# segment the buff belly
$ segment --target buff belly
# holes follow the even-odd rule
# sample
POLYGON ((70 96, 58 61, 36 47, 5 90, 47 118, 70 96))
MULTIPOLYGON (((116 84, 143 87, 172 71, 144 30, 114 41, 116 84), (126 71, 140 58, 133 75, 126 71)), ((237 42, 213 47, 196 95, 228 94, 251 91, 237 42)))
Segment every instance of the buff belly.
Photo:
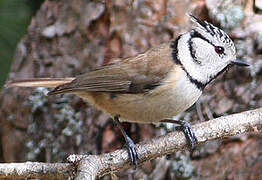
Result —
POLYGON ((81 92, 75 93, 96 107, 108 113, 112 116, 119 115, 120 117, 120 121, 134 122, 141 123, 156 123, 166 118, 171 118, 179 113, 184 111, 194 104, 202 93, 195 85, 189 82, 185 75, 185 79, 181 78, 175 84, 170 81, 164 85, 160 86, 153 90, 146 93, 136 94, 112 94, 100 92, 81 92))

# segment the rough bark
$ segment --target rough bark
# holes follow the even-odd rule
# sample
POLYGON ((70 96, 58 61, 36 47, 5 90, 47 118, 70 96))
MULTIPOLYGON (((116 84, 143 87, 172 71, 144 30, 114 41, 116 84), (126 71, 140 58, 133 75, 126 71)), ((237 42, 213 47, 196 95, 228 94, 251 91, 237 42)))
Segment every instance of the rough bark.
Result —
MULTIPOLYGON (((98 67, 114 58, 121 58, 135 55, 161 43, 167 41, 190 28, 190 24, 186 15, 189 12, 219 25, 228 31, 237 46, 238 56, 253 64, 250 69, 240 69, 234 68, 222 76, 208 87, 195 108, 181 114, 179 118, 205 120, 224 115, 256 108, 262 105, 262 99, 261 95, 262 85, 260 76, 262 63, 258 60, 262 60, 261 15, 256 1, 225 1, 217 2, 196 0, 192 1, 162 0, 153 1, 149 0, 125 1, 91 1, 77 0, 51 1, 47 0, 33 19, 28 29, 28 33, 18 45, 9 78, 16 79, 39 77, 66 77, 74 76, 98 67), (246 16, 237 16, 235 24, 224 24, 236 12, 242 13, 246 16)), ((72 95, 45 97, 46 89, 27 89, 15 88, 1 91, 0 100, 0 111, 2 158, 6 162, 18 162, 30 160, 49 162, 62 162, 70 154, 98 154, 112 151, 123 146, 123 140, 117 128, 108 120, 108 116, 92 108, 77 97, 72 95)), ((125 177, 129 172, 132 179, 146 177, 153 179, 158 177, 160 171, 163 178, 188 177, 223 178, 237 177, 245 170, 246 166, 237 162, 247 162, 254 170, 246 172, 242 177, 255 177, 262 165, 259 161, 252 163, 252 159, 259 159, 261 152, 261 141, 258 133, 229 139, 225 141, 216 141, 200 147, 195 153, 198 157, 192 161, 187 156, 180 153, 145 164, 136 171, 129 170, 117 174, 120 178, 125 177), (234 151, 242 155, 234 159, 234 151), (226 164, 229 171, 220 171, 226 164), (175 165, 179 165, 185 169, 184 173, 175 165), (247 153, 251 147, 256 152, 247 153), (181 157, 185 157, 186 161, 182 161, 181 157)), ((169 126, 155 128, 150 125, 127 124, 124 127, 136 142, 151 138, 170 130, 169 126)))
MULTIPOLYGON (((112 174, 121 170, 121 169, 132 168, 126 149, 118 150, 117 151, 100 155, 71 155, 67 158, 71 164, 65 163, 35 163, 31 162, 21 163, 10 163, 0 164, 0 177, 33 178, 64 179, 72 178, 77 180, 88 179, 95 179, 99 177, 102 177, 107 174, 112 174)), ((262 108, 254 110, 248 111, 233 115, 225 116, 195 125, 192 127, 198 140, 198 145, 211 140, 219 139, 249 132, 259 132, 262 128, 262 108)), ((183 133, 175 131, 163 136, 158 137, 146 142, 144 142, 137 144, 139 159, 139 164, 141 165, 146 161, 147 161, 182 150, 187 149, 187 143, 183 133)))

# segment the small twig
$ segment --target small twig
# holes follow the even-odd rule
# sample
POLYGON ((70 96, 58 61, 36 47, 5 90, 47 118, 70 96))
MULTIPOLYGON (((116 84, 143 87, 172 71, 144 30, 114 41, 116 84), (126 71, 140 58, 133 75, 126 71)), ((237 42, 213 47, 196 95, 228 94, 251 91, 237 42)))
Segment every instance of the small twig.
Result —
POLYGON ((199 99, 196 103, 196 108, 198 116, 201 122, 204 122, 205 120, 205 118, 204 118, 201 106, 201 103, 199 99))
MULTIPOLYGON (((60 179, 67 179, 74 170, 75 167, 77 170, 75 179, 94 179, 125 168, 131 167, 128 156, 127 151, 124 149, 100 155, 91 155, 87 156, 79 155, 71 155, 69 159, 72 163, 71 165, 66 163, 57 163, 53 164, 49 163, 6 163, 0 164, 0 178, 6 177, 25 178, 37 178, 60 179)), ((231 115, 218 118, 192 126, 193 129, 198 140, 198 144, 204 143, 207 141, 245 133, 248 132, 255 132, 262 129, 262 108, 258 109, 231 115)), ((182 132, 171 132, 166 135, 150 140, 150 141, 137 144, 137 148, 139 156, 139 164, 152 159, 181 150, 186 149, 186 140, 182 132)))
POLYGON ((214 119, 213 115, 209 107, 209 105, 208 103, 205 107, 205 111, 209 119, 214 119))

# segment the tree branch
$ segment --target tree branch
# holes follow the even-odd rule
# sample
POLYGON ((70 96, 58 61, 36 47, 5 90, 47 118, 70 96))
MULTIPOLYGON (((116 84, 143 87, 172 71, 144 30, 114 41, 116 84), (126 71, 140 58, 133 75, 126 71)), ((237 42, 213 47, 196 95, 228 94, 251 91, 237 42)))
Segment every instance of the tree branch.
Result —
MULTIPOLYGON (((113 152, 100 155, 91 155, 87 156, 77 155, 73 155, 69 156, 68 160, 73 163, 72 165, 68 164, 32 163, 13 163, 7 164, 9 163, 0 164, 0 177, 6 177, 39 178, 48 177, 49 179, 54 178, 65 178, 69 177, 70 172, 75 172, 71 169, 76 168, 77 170, 76 175, 76 179, 94 179, 103 176, 112 172, 116 172, 125 168, 131 167, 126 150, 122 149, 113 152), (34 171, 32 167, 34 167, 38 170, 34 171)), ((201 144, 211 140, 232 136, 249 132, 256 132, 262 129, 262 108, 253 110, 231 115, 218 118, 192 126, 193 129, 198 140, 198 144, 201 144)), ((181 150, 186 149, 186 140, 182 132, 171 132, 164 136, 158 137, 149 141, 137 144, 137 148, 139 156, 139 164, 152 159, 181 150)))
POLYGON ((74 167, 72 164, 68 163, 46 163, 30 162, 26 162, 24 163, 0 163, 0 178, 35 178, 56 179, 67 179, 72 175, 74 171, 74 167))

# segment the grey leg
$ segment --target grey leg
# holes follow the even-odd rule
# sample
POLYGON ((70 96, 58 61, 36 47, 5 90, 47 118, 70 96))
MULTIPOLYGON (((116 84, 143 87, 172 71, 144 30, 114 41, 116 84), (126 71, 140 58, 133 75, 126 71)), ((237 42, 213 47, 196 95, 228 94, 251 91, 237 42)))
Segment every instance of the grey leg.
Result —
POLYGON ((129 156, 133 165, 137 166, 138 162, 137 163, 138 157, 136 146, 132 139, 128 136, 124 129, 119 120, 119 116, 114 116, 113 120, 117 126, 121 131, 121 132, 125 139, 126 144, 125 145, 127 149, 128 153, 129 156))

